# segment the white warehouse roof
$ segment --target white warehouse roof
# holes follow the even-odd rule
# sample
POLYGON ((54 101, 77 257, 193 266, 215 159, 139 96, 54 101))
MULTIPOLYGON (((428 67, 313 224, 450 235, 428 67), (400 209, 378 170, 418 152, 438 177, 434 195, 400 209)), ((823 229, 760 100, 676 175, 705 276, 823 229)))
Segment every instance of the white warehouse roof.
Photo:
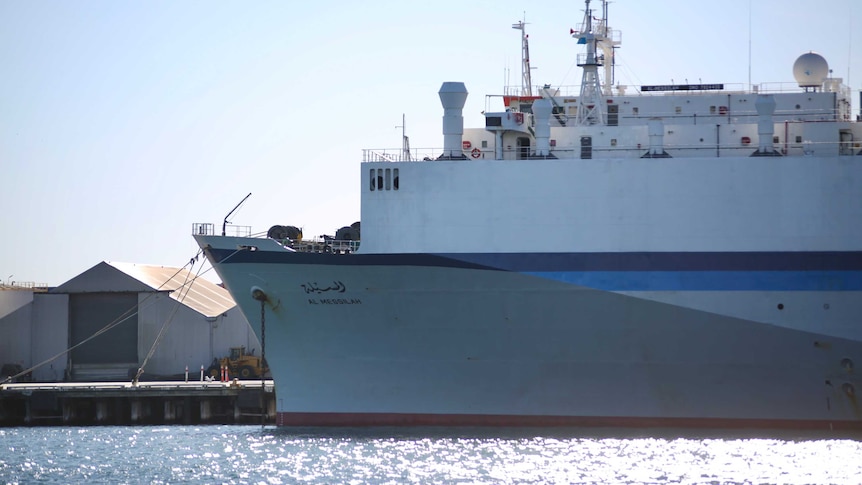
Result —
POLYGON ((226 289, 210 281, 200 277, 196 279, 194 274, 184 268, 114 262, 103 262, 50 291, 54 293, 121 292, 136 292, 159 291, 169 292, 171 298, 208 317, 215 317, 236 306, 234 301, 226 289))

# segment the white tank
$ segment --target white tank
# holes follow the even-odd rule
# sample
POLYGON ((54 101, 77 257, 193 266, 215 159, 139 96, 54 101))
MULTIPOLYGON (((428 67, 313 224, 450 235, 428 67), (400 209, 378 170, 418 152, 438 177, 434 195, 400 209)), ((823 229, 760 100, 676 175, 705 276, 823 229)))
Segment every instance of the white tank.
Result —
POLYGON ((829 68, 826 59, 822 56, 814 52, 809 52, 798 57, 793 66, 793 74, 800 87, 821 87, 829 74, 829 68))

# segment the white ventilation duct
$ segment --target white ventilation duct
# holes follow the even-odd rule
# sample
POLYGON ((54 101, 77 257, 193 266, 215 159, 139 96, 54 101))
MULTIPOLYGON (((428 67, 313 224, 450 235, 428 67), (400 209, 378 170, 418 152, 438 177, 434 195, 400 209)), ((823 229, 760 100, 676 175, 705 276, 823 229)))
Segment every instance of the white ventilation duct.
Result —
POLYGON ((547 157, 550 153, 550 118, 552 110, 552 104, 550 100, 546 98, 542 98, 534 101, 532 107, 535 123, 536 155, 540 157, 547 157))
POLYGON ((441 158, 448 159, 459 159, 466 158, 463 153, 462 148, 463 122, 463 116, 462 112, 468 95, 468 92, 463 82, 444 82, 438 92, 444 111, 443 121, 444 151, 441 158))
POLYGON ((776 105, 774 98, 770 95, 758 95, 755 105, 758 115, 758 133, 759 143, 758 152, 765 153, 770 153, 774 150, 773 145, 774 128, 773 115, 776 105))

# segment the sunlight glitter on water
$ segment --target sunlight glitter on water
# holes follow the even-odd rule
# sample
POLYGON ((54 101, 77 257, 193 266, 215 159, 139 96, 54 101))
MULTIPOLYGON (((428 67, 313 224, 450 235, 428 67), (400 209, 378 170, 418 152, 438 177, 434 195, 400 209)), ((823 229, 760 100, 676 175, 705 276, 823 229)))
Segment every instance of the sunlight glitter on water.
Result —
POLYGON ((760 483, 858 483, 862 474, 862 441, 846 439, 710 438, 614 438, 585 436, 576 430, 569 432, 534 430, 384 430, 289 430, 235 426, 173 427, 12 428, 0 429, 0 482, 23 483, 38 481, 58 483, 90 481, 104 482, 199 483, 219 482, 284 484, 295 483, 658 483, 725 484, 760 483))

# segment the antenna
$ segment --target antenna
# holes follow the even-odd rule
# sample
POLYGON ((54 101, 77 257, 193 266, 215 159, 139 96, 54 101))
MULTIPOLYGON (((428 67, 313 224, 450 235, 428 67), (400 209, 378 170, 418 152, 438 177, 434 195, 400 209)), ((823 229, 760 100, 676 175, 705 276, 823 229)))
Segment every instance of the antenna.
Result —
POLYGON ((749 7, 748 30, 748 69, 748 86, 749 92, 752 87, 751 74, 752 52, 752 10, 751 6, 752 4, 751 0, 749 0, 749 7))
POLYGON ((848 16, 848 56, 847 79, 846 86, 851 86, 851 77, 850 79, 852 60, 852 48, 853 16, 853 6, 851 3, 850 8, 851 10, 848 16))
POLYGON ((229 223, 228 218, 247 200, 252 194, 251 192, 243 198, 225 217, 223 221, 222 236, 226 236, 226 224, 229 223))
POLYGON ((521 96, 532 96, 532 92, 531 69, 529 57, 529 47, 528 36, 525 29, 526 23, 524 13, 524 20, 512 25, 512 28, 521 31, 522 50, 521 71, 521 96))
POLYGON ((404 113, 402 113, 402 125, 394 127, 397 128, 402 128, 402 152, 403 160, 410 161, 411 159, 409 140, 409 138, 406 134, 406 117, 404 113))

